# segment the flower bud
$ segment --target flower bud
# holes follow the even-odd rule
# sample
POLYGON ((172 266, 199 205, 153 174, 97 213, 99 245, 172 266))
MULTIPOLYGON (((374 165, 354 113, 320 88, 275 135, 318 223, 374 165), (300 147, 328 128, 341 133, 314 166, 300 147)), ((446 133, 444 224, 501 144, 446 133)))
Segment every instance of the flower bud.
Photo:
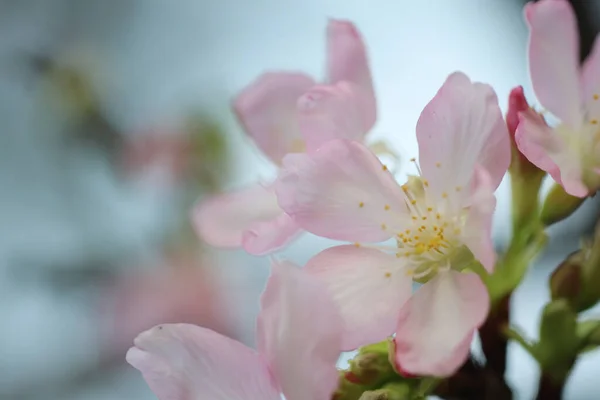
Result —
POLYGON ((369 391, 364 392, 358 400, 407 400, 411 399, 411 387, 408 383, 404 382, 393 382, 387 384, 380 389, 369 391))
POLYGON ((581 273, 579 294, 576 297, 576 302, 571 299, 572 305, 577 312, 582 312, 596 305, 600 299, 600 222, 596 225, 595 237, 591 240, 587 240, 583 242, 580 250, 573 255, 569 257, 567 261, 572 264, 576 264, 580 266, 581 273))
POLYGON ((581 291, 582 285, 582 269, 581 264, 583 260, 583 256, 581 251, 577 251, 572 254, 555 269, 550 278, 550 284, 551 298, 555 300, 563 298, 567 300, 576 308, 581 291))
POLYGON ((350 374, 350 378, 346 377, 350 382, 367 385, 379 385, 395 375, 394 370, 388 359, 388 354, 387 341, 377 343, 360 348, 358 353, 354 359, 350 360, 350 367, 346 375, 350 374))
POLYGON ((506 116, 506 122, 511 141, 511 153, 512 155, 509 170, 511 174, 532 175, 530 174, 543 176, 546 174, 527 159, 519 150, 515 141, 515 136, 517 128, 519 124, 519 113, 528 112, 536 113, 529 105, 524 95, 523 88, 519 86, 514 88, 513 88, 509 95, 508 108, 506 116))
POLYGON ((559 299, 551 302, 544 308, 540 328, 539 342, 535 346, 535 353, 543 370, 558 380, 564 380, 570 370, 579 351, 580 345, 580 341, 577 335, 577 315, 565 299, 559 299))
POLYGON ((561 185, 554 184, 547 196, 542 207, 540 218, 542 222, 545 226, 549 226, 566 218, 579 208, 585 199, 573 196, 566 193, 561 185))

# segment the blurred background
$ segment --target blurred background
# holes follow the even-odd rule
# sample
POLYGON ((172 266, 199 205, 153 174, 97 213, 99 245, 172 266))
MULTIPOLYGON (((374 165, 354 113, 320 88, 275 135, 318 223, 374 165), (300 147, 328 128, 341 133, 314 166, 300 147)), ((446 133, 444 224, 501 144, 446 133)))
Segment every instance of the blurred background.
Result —
MULTIPOLYGON (((268 274, 269 259, 249 256, 242 251, 217 251, 198 241, 187 220, 190 208, 201 196, 275 176, 275 170, 242 132, 229 108, 231 97, 265 70, 302 70, 316 77, 324 76, 326 23, 329 17, 352 19, 361 30, 367 43, 379 104, 379 120, 371 134, 372 140, 385 138, 403 159, 398 178, 410 171, 408 159, 418 154, 413 130, 419 113, 449 73, 459 70, 496 88, 504 111, 510 89, 521 83, 533 100, 526 67, 526 29, 522 16, 523 0, 374 0, 368 1, 320 0, 180 0, 176 3, 162 0, 0 0, 0 389, 0 400, 63 400, 154 399, 138 372, 124 363, 124 354, 138 332, 162 322, 189 322, 207 326, 252 345, 257 301, 268 274)), ((516 324, 535 337, 540 309, 548 298, 547 276, 592 228, 598 216, 598 199, 588 201, 570 220, 553 227, 550 244, 514 297, 513 312, 516 324)), ((532 399, 539 371, 528 355, 515 346, 510 348, 508 379, 519 399, 532 399)), ((590 353, 581 360, 567 387, 567 399, 595 399, 600 354, 590 353)), ((600 1, 574 1, 580 21, 584 54, 588 51, 600 20, 600 1)), ((332 243, 306 234, 280 255, 301 264, 332 243)), ((498 250, 509 240, 509 188, 505 181, 499 190, 499 201, 494 230, 498 250)))

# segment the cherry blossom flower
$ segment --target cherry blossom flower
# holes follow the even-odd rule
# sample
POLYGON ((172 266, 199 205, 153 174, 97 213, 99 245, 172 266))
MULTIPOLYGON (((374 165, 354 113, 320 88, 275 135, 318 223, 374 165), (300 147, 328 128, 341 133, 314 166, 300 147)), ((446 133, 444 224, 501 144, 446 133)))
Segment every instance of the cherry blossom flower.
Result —
POLYGON ((567 0, 543 0, 525 5, 525 17, 530 30, 528 52, 530 73, 534 91, 541 105, 561 121, 554 129, 547 126, 543 118, 534 113, 521 113, 516 135, 516 142, 520 150, 533 164, 549 173, 571 195, 583 197, 600 188, 600 70, 600 40, 597 39, 590 55, 580 67, 579 60, 579 42, 576 18, 571 6, 567 0))
POLYGON ((473 83, 463 73, 453 73, 422 112, 416 127, 420 159, 419 176, 410 176, 405 185, 399 186, 388 169, 362 143, 343 139, 331 140, 312 153, 287 155, 282 163, 284 167, 276 186, 279 204, 300 227, 319 236, 356 243, 327 249, 311 259, 305 268, 326 283, 339 306, 345 322, 344 351, 381 340, 395 332, 396 362, 401 370, 418 375, 451 375, 466 358, 474 332, 484 321, 489 309, 489 297, 484 284, 468 267, 479 261, 489 272, 494 268, 495 256, 491 239, 491 225, 495 202, 494 192, 502 180, 510 161, 510 140, 493 88, 481 83, 473 83), (424 283, 411 297, 412 282, 424 283), (365 243, 391 240, 393 244, 370 245, 365 243))
POLYGON ((192 400, 197 399, 234 400, 281 400, 281 393, 289 400, 329 400, 337 386, 338 378, 336 363, 340 353, 341 321, 336 307, 321 283, 295 266, 285 262, 273 265, 272 272, 261 300, 261 309, 257 323, 257 351, 208 329, 189 324, 170 324, 157 326, 139 335, 135 340, 135 345, 127 354, 127 361, 141 372, 150 387, 160 400, 192 400))
MULTIPOLYGON (((319 85, 308 75, 292 72, 275 72, 265 73, 240 93, 232 106, 244 129, 264 154, 278 167, 286 154, 313 150, 331 138, 345 137, 361 141, 374 124, 376 117, 376 104, 370 71, 364 44, 353 23, 331 19, 327 28, 328 84, 319 85), (342 126, 347 117, 347 129, 330 129, 342 126)), ((193 212, 194 225, 200 237, 211 245, 229 248, 243 247, 249 253, 259 255, 268 253, 284 246, 301 231, 298 227, 278 206, 272 184, 259 183, 239 190, 210 197, 199 202, 193 212)))
POLYGON ((226 287, 211 273, 214 269, 211 261, 204 257, 200 258, 184 253, 167 254, 160 269, 145 264, 143 268, 135 267, 133 272, 120 277, 104 291, 98 308, 99 332, 103 346, 103 353, 121 357, 138 333, 161 323, 178 322, 201 324, 219 332, 234 334, 232 315, 223 301, 223 294, 226 287))

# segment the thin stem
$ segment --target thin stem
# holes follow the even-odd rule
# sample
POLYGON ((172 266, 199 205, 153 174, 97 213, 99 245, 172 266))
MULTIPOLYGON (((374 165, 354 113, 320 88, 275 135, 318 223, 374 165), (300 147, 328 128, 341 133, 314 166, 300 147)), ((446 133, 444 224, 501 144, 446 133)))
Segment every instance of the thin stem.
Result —
POLYGON ((528 340, 524 338, 522 334, 515 329, 507 326, 503 331, 504 335, 509 339, 513 340, 522 346, 522 348, 528 352, 534 359, 538 360, 535 350, 532 344, 528 340))

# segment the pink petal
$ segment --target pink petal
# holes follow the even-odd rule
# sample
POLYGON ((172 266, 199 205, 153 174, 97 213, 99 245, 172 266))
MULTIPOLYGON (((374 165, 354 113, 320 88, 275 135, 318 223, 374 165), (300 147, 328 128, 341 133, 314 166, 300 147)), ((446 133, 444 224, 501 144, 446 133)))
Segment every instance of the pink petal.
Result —
POLYGON ((492 240, 492 223, 493 215, 496 205, 496 199, 494 195, 494 190, 488 173, 482 168, 478 166, 475 173, 474 190, 471 196, 470 206, 462 239, 478 261, 485 267, 487 271, 492 272, 495 265, 496 256, 492 240))
POLYGON ((126 359, 129 363, 142 372, 144 378, 152 390, 160 400, 223 399, 240 400, 280 400, 279 389, 274 384, 266 364, 256 352, 236 341, 201 327, 185 324, 167 324, 155 327, 139 335, 135 340, 135 346, 128 351, 126 359))
POLYGON ((576 18, 569 2, 565 0, 544 0, 536 2, 529 2, 524 9, 524 14, 530 30, 528 53, 530 73, 534 91, 542 106, 574 129, 579 128, 583 120, 581 109, 579 85, 579 42, 576 18))
POLYGON ((582 101, 586 108, 588 119, 595 119, 600 120, 600 39, 600 35, 597 35, 592 50, 584 62, 582 68, 581 84, 583 97, 582 101))
POLYGON ((361 113, 362 105, 360 92, 348 82, 341 82, 334 85, 314 87, 300 98, 298 102, 299 120, 300 129, 306 141, 307 151, 314 151, 324 143, 330 140, 338 138, 353 140, 362 142, 369 128, 363 119, 361 113))
POLYGON ((284 160, 283 170, 276 184, 276 190, 280 206, 289 214, 300 227, 317 235, 333 239, 351 241, 382 241, 390 238, 407 217, 401 190, 392 176, 369 150, 360 143, 338 139, 327 142, 314 153, 288 155, 284 160))
POLYGON ((258 346, 259 352, 265 356, 277 381, 278 381, 287 400, 328 400, 338 385, 338 375, 336 364, 340 354, 340 343, 342 332, 342 320, 336 307, 323 284, 293 264, 286 262, 273 263, 271 275, 261 299, 261 311, 258 318, 257 329, 258 346))
POLYGON ((298 228, 290 218, 285 215, 278 205, 276 196, 272 188, 258 184, 236 191, 217 195, 201 201, 195 206, 192 217, 195 229, 199 236, 212 246, 229 248, 243 246, 249 253, 259 255, 275 250, 289 242, 298 233, 298 228))
POLYGON ((474 171, 475 164, 479 164, 489 172, 493 187, 497 188, 507 170, 510 160, 510 139, 494 90, 488 85, 471 82, 467 76, 459 72, 450 75, 435 96, 423 110, 416 127, 419 147, 420 164, 424 177, 430 181, 432 194, 439 196, 443 192, 453 193, 456 187, 469 187, 474 171))
POLYGON ((412 280, 403 268, 402 260, 378 250, 347 245, 334 247, 321 252, 310 260, 305 267, 309 272, 325 283, 339 308, 345 323, 343 350, 348 351, 353 350, 360 346, 380 341, 391 335, 396 327, 397 319, 401 308, 412 292, 412 280))
POLYGON ((350 21, 334 20, 330 20, 327 31, 328 39, 328 60, 329 82, 334 84, 341 81, 347 81, 357 85, 359 90, 363 94, 358 98, 361 102, 361 116, 364 123, 365 132, 371 129, 376 120, 376 110, 377 108, 372 79, 364 43, 356 27, 350 21))
POLYGON ((580 197, 586 196, 588 190, 582 181, 582 174, 579 155, 566 145, 562 139, 547 125, 540 115, 528 109, 528 111, 519 113, 520 122, 517 129, 515 139, 520 152, 526 156, 530 162, 551 175, 557 183, 561 184, 569 194, 580 197))
POLYGON ((256 255, 264 255, 284 247, 297 237, 301 230, 293 220, 286 214, 282 213, 275 219, 263 222, 257 222, 250 228, 243 233, 242 242, 242 246, 249 254, 256 255))
POLYGON ((508 110, 506 116, 506 122, 509 133, 511 137, 514 137, 519 123, 519 113, 524 112, 530 110, 530 107, 524 94, 523 87, 521 86, 517 86, 511 90, 510 95, 509 93, 508 110))
POLYGON ((303 74, 297 73, 265 73, 240 93, 235 100, 233 106, 235 112, 244 129, 253 139, 261 150, 275 163, 279 164, 283 156, 291 152, 303 151, 304 144, 299 131, 296 109, 296 104, 299 97, 316 83, 313 79, 303 74))
POLYGON ((489 310, 489 297, 486 288, 477 275, 470 273, 461 273, 453 271, 442 272, 421 287, 417 291, 402 309, 395 338, 395 360, 400 369, 414 375, 450 376, 463 364, 469 353, 469 348, 474 332, 484 322, 489 310))

